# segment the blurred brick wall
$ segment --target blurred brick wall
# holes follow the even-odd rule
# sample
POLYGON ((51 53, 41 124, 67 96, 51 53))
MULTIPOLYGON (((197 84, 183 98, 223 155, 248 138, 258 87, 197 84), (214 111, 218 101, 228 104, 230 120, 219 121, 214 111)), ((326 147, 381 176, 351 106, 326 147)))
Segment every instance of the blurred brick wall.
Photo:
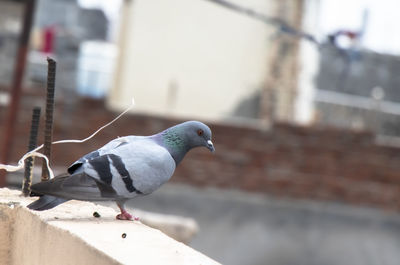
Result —
MULTIPOLYGON (((212 123, 213 139, 217 151, 213 155, 205 149, 199 148, 190 152, 179 166, 172 180, 200 186, 212 186, 260 192, 281 196, 337 201, 400 210, 400 149, 375 145, 373 135, 363 132, 354 132, 330 128, 302 127, 284 124, 276 124, 270 129, 246 128, 212 123)), ((115 137, 132 134, 145 135, 152 134, 179 122, 181 120, 141 115, 127 115, 106 129, 89 142, 84 144, 66 144, 54 146, 52 165, 65 167, 84 154, 101 146, 115 137)), ((65 139, 81 139, 86 137, 99 127, 114 118, 117 114, 106 110, 102 102, 90 101, 81 101, 78 105, 72 108, 61 104, 57 105, 54 140, 65 139)), ((26 150, 30 119, 30 111, 27 107, 20 113, 12 158, 16 162, 26 150)), ((4 108, 0 108, 0 126, 4 126, 4 108)), ((33 101, 25 101, 27 106, 33 101)))

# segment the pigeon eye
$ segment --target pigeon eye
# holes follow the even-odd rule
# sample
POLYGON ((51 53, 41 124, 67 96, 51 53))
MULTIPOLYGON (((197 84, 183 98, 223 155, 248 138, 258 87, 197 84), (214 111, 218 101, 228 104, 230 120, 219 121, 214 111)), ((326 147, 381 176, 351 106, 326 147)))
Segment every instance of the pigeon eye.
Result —
POLYGON ((202 136, 204 133, 205 132, 201 129, 197 130, 197 132, 198 136, 202 136))

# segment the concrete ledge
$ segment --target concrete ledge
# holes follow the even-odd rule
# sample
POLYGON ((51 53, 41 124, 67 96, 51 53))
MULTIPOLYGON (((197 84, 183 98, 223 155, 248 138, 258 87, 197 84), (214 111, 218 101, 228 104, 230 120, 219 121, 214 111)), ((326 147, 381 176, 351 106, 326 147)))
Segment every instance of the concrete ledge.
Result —
POLYGON ((35 212, 28 210, 25 206, 34 199, 20 196, 20 192, 7 189, 0 189, 0 246, 0 260, 5 264, 22 264, 26 265, 33 264, 49 265, 56 264, 94 264, 98 265, 121 264, 218 264, 217 262, 181 243, 167 236, 158 230, 148 227, 140 222, 120 221, 115 219, 116 212, 111 208, 85 202, 71 201, 49 211, 35 212), (95 210, 101 214, 100 218, 92 217, 95 210))
MULTIPOLYGON (((162 231, 164 233, 178 241, 188 244, 191 240, 197 233, 199 229, 197 224, 195 220, 191 218, 186 218, 179 216, 160 214, 152 213, 135 209, 134 215, 140 216, 140 221, 144 224, 162 231)), ((7 175, 7 182, 8 186, 19 187, 23 181, 23 174, 20 172, 16 172, 7 175)), ((41 167, 36 166, 33 170, 34 170, 33 176, 37 177, 41 175, 41 167)), ((116 204, 113 202, 102 202, 101 205, 110 206, 116 208, 116 204)), ((56 176, 64 172, 57 167, 52 169, 54 170, 56 176)), ((38 178, 37 181, 41 181, 38 178)))

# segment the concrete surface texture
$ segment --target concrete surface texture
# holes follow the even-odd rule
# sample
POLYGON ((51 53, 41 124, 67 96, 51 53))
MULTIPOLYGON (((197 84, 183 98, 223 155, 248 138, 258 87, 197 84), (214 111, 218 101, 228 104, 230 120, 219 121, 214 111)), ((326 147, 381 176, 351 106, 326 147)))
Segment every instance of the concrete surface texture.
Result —
POLYGON ((125 221, 115 220, 115 211, 111 208, 86 202, 70 201, 52 210, 40 212, 31 211, 24 207, 34 199, 22 197, 20 192, 2 188, 0 192, 0 232, 2 236, 0 240, 0 263, 14 265, 45 264, 96 264, 100 265, 123 264, 218 264, 217 262, 183 244, 176 241, 157 230, 149 227, 137 221, 125 221), (100 218, 92 217, 95 211, 102 213, 100 218))
POLYGON ((389 212, 368 208, 363 208, 334 203, 287 199, 279 199, 266 196, 234 191, 224 191, 216 189, 200 189, 182 185, 167 184, 158 191, 151 195, 133 200, 129 202, 129 207, 140 208, 147 210, 193 217, 199 223, 200 231, 190 245, 214 259, 224 264, 239 265, 245 264, 250 265, 266 264, 271 265, 357 265, 374 264, 396 265, 400 264, 400 214, 393 212, 389 212))

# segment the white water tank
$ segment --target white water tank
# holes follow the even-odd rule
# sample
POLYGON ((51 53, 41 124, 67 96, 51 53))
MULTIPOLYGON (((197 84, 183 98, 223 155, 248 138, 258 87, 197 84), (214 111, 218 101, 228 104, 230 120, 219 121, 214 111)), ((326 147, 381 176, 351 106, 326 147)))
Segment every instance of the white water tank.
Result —
POLYGON ((113 73, 117 55, 117 46, 111 43, 99 41, 87 41, 80 44, 77 71, 77 91, 80 95, 93 98, 101 98, 105 97, 112 83, 113 73))

